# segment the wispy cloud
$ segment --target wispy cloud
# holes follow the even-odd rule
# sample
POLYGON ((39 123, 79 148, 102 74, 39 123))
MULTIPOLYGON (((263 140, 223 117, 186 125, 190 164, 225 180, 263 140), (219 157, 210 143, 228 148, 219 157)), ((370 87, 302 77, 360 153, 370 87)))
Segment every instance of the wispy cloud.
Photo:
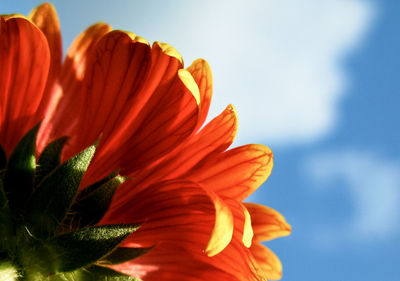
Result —
MULTIPOLYGON (((400 163, 380 157, 370 152, 360 152, 352 150, 344 150, 342 151, 333 151, 312 156, 306 162, 305 166, 308 174, 314 181, 320 192, 329 192, 328 188, 341 188, 345 198, 350 198, 353 211, 341 219, 342 223, 327 225, 316 233, 321 242, 328 244, 345 240, 354 243, 370 242, 377 239, 384 239, 392 237, 399 232, 400 212, 400 163), (342 186, 337 186, 337 182, 343 182, 342 186)), ((337 208, 341 208, 340 203, 337 208)), ((330 221, 328 217, 325 221, 330 221)))

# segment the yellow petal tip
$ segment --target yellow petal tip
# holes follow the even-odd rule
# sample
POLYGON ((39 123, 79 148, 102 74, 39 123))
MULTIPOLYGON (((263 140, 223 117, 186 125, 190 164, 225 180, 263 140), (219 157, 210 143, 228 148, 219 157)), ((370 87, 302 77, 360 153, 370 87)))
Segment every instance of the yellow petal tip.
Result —
POLYGON ((179 69, 178 71, 178 75, 180 79, 187 89, 191 92, 193 96, 196 100, 197 105, 200 105, 200 94, 198 86, 191 74, 190 72, 185 69, 179 69))
POLYGON ((254 236, 253 230, 251 224, 251 217, 247 209, 245 208, 244 207, 244 212, 245 218, 243 234, 242 241, 244 245, 248 248, 250 248, 252 244, 253 234, 254 236))
POLYGON ((179 52, 173 47, 170 45, 169 44, 156 41, 156 42, 153 43, 156 44, 159 46, 163 53, 168 54, 166 55, 176 58, 183 66, 183 59, 179 52))
POLYGON ((149 42, 144 38, 136 35, 135 33, 127 31, 123 31, 131 38, 132 42, 136 42, 144 44, 149 45, 149 42))
POLYGON ((231 212, 228 207, 221 202, 221 200, 217 198, 215 203, 215 207, 216 215, 214 228, 212 232, 211 237, 208 243, 206 250, 206 254, 210 257, 214 256, 221 252, 230 242, 232 238, 233 232, 233 217, 231 212))

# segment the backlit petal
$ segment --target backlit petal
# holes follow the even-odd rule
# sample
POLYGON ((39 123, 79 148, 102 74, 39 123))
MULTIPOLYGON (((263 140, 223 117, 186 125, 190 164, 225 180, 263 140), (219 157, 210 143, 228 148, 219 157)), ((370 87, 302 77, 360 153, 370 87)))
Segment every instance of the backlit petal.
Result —
MULTIPOLYGON (((241 281, 237 277, 214 266, 209 262, 207 262, 208 256, 203 260, 192 253, 186 251, 185 247, 180 247, 178 243, 175 245, 161 244, 143 256, 129 262, 112 267, 117 270, 141 279, 148 281, 171 280, 204 281, 202 280, 228 281, 241 281)), ((205 256, 200 253, 201 257, 205 256)))
POLYGON ((196 129, 200 128, 204 122, 207 116, 211 100, 212 94, 212 77, 211 70, 208 64, 204 59, 198 59, 193 62, 191 66, 186 69, 191 73, 199 88, 200 96, 200 114, 198 122, 196 129))
POLYGON ((72 137, 69 150, 64 157, 68 158, 84 147, 95 141, 102 134, 102 142, 106 142, 114 129, 120 122, 122 112, 131 105, 132 98, 141 87, 148 72, 150 65, 150 49, 148 44, 136 42, 129 34, 119 31, 112 31, 102 37, 89 57, 89 64, 79 93, 82 97, 84 107, 78 114, 78 123, 75 129, 75 133, 72 137))
MULTIPOLYGON (((108 123, 102 131, 102 141, 94 160, 97 166, 95 170, 89 170, 86 179, 98 178, 117 168, 121 168, 121 173, 128 174, 151 164, 173 149, 192 133, 197 122, 199 109, 199 92, 198 87, 188 71, 183 69, 180 59, 175 50, 166 44, 156 43, 151 50, 151 66, 148 72, 145 64, 137 64, 135 68, 144 75, 133 80, 135 86, 130 89, 128 97, 125 101, 120 103, 122 107, 114 108, 112 120, 100 118, 108 123)), ((85 134, 79 138, 88 141, 95 136, 92 119, 95 115, 97 101, 93 102, 92 117, 88 118, 89 112, 85 112, 85 120, 87 128, 91 130, 91 137, 85 134)), ((104 86, 96 82, 98 90, 93 92, 93 96, 104 86)), ((119 96, 114 94, 111 98, 123 101, 119 96)), ((134 40, 134 43, 144 45, 141 41, 134 40)), ((82 140, 76 143, 82 144, 82 140)))
POLYGON ((253 230, 251 224, 251 219, 250 215, 244 205, 236 200, 226 197, 221 197, 229 207, 232 213, 234 220, 234 225, 235 235, 236 235, 242 238, 243 245, 244 245, 248 248, 251 246, 253 237, 253 230))
POLYGON ((266 206, 253 203, 244 203, 251 216, 251 221, 254 233, 254 241, 261 241, 270 240, 279 237, 289 235, 291 231, 291 226, 287 223, 282 215, 278 212, 273 209, 266 206))
POLYGON ((234 276, 242 281, 256 281, 266 280, 258 273, 256 261, 251 253, 250 249, 244 246, 240 235, 234 235, 231 242, 220 254, 219 254, 210 258, 198 255, 195 257, 203 262, 208 263, 234 276))
POLYGON ((121 173, 129 174, 144 167, 148 166, 172 150, 179 144, 183 142, 193 131, 197 122, 198 114, 198 91, 197 86, 194 81, 190 84, 185 70, 181 69, 177 73, 175 77, 167 87, 160 86, 140 113, 141 117, 136 118, 129 128, 119 130, 129 137, 126 141, 122 136, 116 144, 120 144, 123 148, 123 155, 121 155, 121 173))
POLYGON ((268 147, 262 145, 252 144, 235 148, 213 157, 206 159, 194 169, 193 168, 187 176, 194 181, 199 182, 211 188, 219 194, 241 201, 246 198, 266 180, 270 174, 272 169, 272 153, 268 147))
POLYGON ((99 40, 112 29, 105 23, 99 23, 90 27, 77 37, 69 49, 62 67, 60 80, 60 84, 62 88, 61 99, 52 115, 48 115, 43 125, 47 128, 44 132, 39 132, 39 151, 43 148, 46 143, 57 138, 67 135, 72 135, 74 129, 77 123, 77 118, 76 118, 84 105, 83 100, 83 96, 79 94, 81 90, 83 78, 88 65, 88 57, 93 51, 99 40), (69 118, 65 116, 70 116, 69 118))
POLYGON ((271 250, 259 243, 254 243, 250 249, 253 256, 257 262, 257 268, 260 274, 265 277, 269 280, 279 280, 282 276, 282 267, 281 263, 279 259, 271 250))
POLYGON ((49 46, 51 58, 49 74, 44 94, 38 111, 47 114, 47 110, 53 110, 61 95, 55 95, 53 94, 61 72, 62 58, 62 43, 59 22, 56 12, 53 6, 48 3, 44 3, 33 10, 29 17, 33 23, 35 23, 41 30, 46 37, 49 46))
POLYGON ((6 20, 1 16, 0 21, 0 93, 0 121, 1 125, 0 132, 0 138, 2 146, 8 155, 22 136, 43 118, 37 111, 40 104, 47 79, 50 61, 50 53, 46 38, 39 29, 26 19, 17 17, 6 20))
POLYGON ((182 144, 153 166, 145 167, 133 175, 134 181, 143 184, 150 184, 156 181, 176 178, 181 176, 187 172, 196 165, 203 159, 211 154, 216 154, 225 151, 233 141, 237 130, 237 116, 233 106, 228 106, 222 113, 211 121, 195 135, 188 138, 186 142, 182 144))
MULTIPOLYGON (((179 180, 155 184, 139 192, 131 188, 130 201, 124 204, 114 202, 102 220, 101 224, 116 223, 144 222, 142 227, 123 244, 132 247, 148 247, 158 243, 177 243, 194 252, 202 253, 205 255, 212 256, 223 250, 229 243, 232 236, 233 226, 232 215, 229 208, 216 194, 205 189, 194 182, 179 180)), ((127 181, 127 185, 132 184, 127 181)))

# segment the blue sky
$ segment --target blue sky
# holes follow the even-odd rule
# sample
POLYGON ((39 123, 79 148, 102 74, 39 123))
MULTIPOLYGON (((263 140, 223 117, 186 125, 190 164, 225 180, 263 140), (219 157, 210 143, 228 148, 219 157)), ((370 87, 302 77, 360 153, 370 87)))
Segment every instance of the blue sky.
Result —
MULTIPOLYGON (((53 1, 59 13, 66 49, 77 34, 90 24, 99 21, 106 21, 116 28, 129 30, 151 41, 157 40, 170 43, 182 54, 187 66, 198 57, 207 58, 213 70, 215 87, 213 105, 210 115, 214 116, 230 102, 237 107, 239 118, 239 131, 236 145, 252 142, 265 144, 272 148, 275 158, 275 165, 271 176, 265 184, 251 196, 250 200, 274 207, 284 215, 293 228, 292 236, 267 243, 278 255, 284 264, 284 281, 396 281, 399 275, 400 227, 400 132, 398 107, 400 103, 399 55, 400 45, 400 2, 387 0, 375 1, 350 0, 210 1, 80 1, 53 1)), ((0 1, 2 13, 17 12, 26 14, 40 1, 0 1)))

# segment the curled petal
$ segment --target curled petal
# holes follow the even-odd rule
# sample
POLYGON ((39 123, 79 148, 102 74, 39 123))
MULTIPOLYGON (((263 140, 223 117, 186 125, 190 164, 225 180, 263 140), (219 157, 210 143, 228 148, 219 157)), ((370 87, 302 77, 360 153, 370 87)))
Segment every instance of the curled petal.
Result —
POLYGON ((112 267, 116 270, 147 281, 173 280, 201 281, 205 280, 226 281, 241 281, 237 277, 214 266, 208 262, 206 257, 205 261, 189 252, 178 244, 175 245, 161 244, 144 255, 131 261, 112 267))
POLYGON ((251 219, 250 215, 244 205, 236 200, 226 197, 221 197, 224 201, 229 207, 232 213, 234 220, 234 235, 241 238, 244 245, 248 248, 251 246, 253 237, 253 230, 251 224, 251 219))
POLYGON ((187 176, 194 181, 199 182, 211 188, 219 194, 228 197, 241 201, 245 199, 267 179, 271 172, 273 163, 271 150, 266 146, 254 144, 250 144, 232 149, 216 156, 212 156, 206 159, 193 169, 187 176))
MULTIPOLYGON (((149 247, 156 243, 177 243, 194 252, 201 253, 207 256, 212 256, 223 250, 229 243, 232 237, 233 227, 232 215, 228 206, 215 194, 190 181, 176 180, 152 185, 137 193, 134 188, 128 196, 134 199, 122 204, 114 202, 100 224, 115 223, 121 223, 144 222, 143 226, 127 241, 125 246, 136 247, 149 247)), ((132 184, 127 181, 127 185, 132 184)))
POLYGON ((282 276, 282 265, 279 259, 271 250, 259 243, 254 243, 250 249, 253 256, 257 262, 257 267, 259 274, 266 277, 269 280, 279 280, 282 276))
POLYGON ((46 39, 42 32, 34 25, 26 19, 18 17, 12 17, 7 20, 0 16, 0 91, 2 94, 0 98, 0 124, 1 122, 0 134, 1 144, 8 156, 22 136, 42 119, 44 116, 37 112, 42 99, 44 89, 46 84, 50 62, 50 54, 48 44, 46 39))
POLYGON ((234 276, 240 280, 253 281, 258 281, 265 280, 258 271, 256 261, 251 253, 250 249, 243 245, 242 236, 235 230, 235 232, 230 244, 219 254, 210 258, 198 255, 195 257, 203 262, 208 263, 234 276))
POLYGON ((261 205, 252 203, 243 203, 249 212, 251 217, 251 221, 254 232, 254 241, 261 241, 270 240, 279 237, 289 235, 291 231, 291 226, 287 223, 282 215, 278 212, 273 209, 266 206, 261 205))
POLYGON ((233 232, 233 217, 231 212, 228 206, 219 197, 215 196, 215 207, 216 213, 213 231, 212 230, 211 237, 208 243, 206 250, 207 256, 213 256, 219 253, 228 245, 232 238, 233 232))

